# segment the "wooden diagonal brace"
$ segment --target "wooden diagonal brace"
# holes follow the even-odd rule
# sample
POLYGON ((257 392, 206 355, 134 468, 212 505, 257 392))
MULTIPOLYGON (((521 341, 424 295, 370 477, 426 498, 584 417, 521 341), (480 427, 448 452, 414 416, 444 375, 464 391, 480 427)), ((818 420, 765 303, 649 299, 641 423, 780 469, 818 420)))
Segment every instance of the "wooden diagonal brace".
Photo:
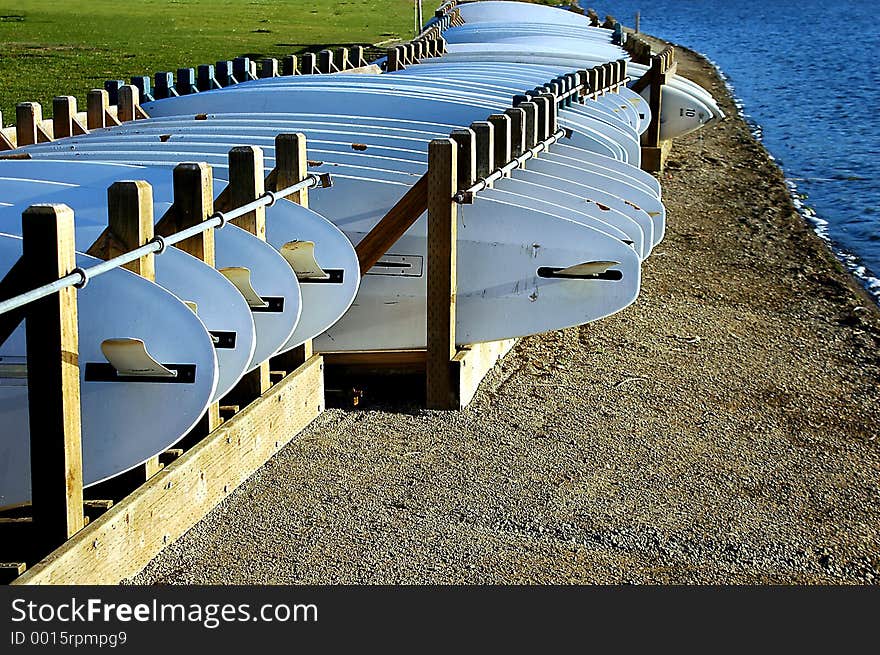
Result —
POLYGON ((365 275, 388 250, 416 221, 428 208, 428 175, 424 174, 357 245, 356 250, 360 264, 361 275, 365 275))

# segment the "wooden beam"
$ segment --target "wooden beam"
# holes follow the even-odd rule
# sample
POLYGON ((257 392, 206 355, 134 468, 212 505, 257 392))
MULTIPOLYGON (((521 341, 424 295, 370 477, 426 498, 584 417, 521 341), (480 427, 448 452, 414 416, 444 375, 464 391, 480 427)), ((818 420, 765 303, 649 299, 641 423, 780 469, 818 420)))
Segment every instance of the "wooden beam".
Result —
MULTIPOLYGON (((428 250, 427 273, 427 321, 426 400, 428 409, 451 409, 457 406, 456 394, 453 390, 451 359, 456 355, 456 308, 457 206, 452 197, 459 189, 459 155, 460 143, 450 139, 435 139, 429 145, 428 188, 428 250)), ((471 137, 471 152, 464 152, 466 158, 473 158, 473 141, 471 137)))
MULTIPOLYGON (((55 294, 29 304, 25 312, 26 322, 32 503, 36 540, 40 545, 55 547, 80 530, 84 526, 80 398, 80 375, 78 359, 77 289, 70 287, 55 294)), ((76 266, 73 210, 64 205, 33 205, 22 215, 23 255, 30 284, 36 287, 70 274, 76 266)))
POLYGON ((365 275, 388 251, 418 219, 427 210, 428 202, 428 177, 427 173, 420 178, 356 246, 356 251, 359 259, 361 275, 365 275))
POLYGON ((13 584, 114 584, 141 571, 161 550, 176 540, 215 507, 324 410, 323 359, 317 355, 269 390, 261 400, 248 406, 131 494, 116 504, 77 535, 27 571, 13 584))

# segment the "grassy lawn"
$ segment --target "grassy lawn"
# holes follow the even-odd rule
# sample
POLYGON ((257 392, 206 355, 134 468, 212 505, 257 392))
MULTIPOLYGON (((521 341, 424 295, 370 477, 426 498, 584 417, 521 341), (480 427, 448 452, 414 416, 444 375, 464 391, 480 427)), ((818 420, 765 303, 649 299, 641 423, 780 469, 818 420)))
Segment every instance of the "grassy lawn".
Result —
MULTIPOLYGON (((13 123, 15 104, 22 101, 41 101, 45 115, 50 115, 52 96, 76 95, 83 110, 87 90, 102 87, 105 79, 123 79, 168 70, 247 55, 255 58, 295 54, 328 46, 374 43, 395 38, 411 38, 413 30, 413 2, 409 0, 147 0, 125 3, 114 0, 0 0, 0 107, 5 125, 13 123)), ((425 1, 425 11, 432 11, 436 3, 425 1)))

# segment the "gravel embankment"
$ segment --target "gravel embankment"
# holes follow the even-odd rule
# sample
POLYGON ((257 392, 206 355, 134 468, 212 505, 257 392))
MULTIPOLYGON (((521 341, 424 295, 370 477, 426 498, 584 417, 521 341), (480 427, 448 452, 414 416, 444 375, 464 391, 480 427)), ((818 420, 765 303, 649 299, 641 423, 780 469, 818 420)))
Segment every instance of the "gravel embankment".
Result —
POLYGON ((644 266, 644 289, 636 304, 613 318, 579 328, 525 339, 485 381, 471 406, 459 414, 408 408, 329 411, 133 581, 140 584, 214 583, 880 583, 880 444, 878 438, 880 314, 793 210, 780 172, 740 119, 715 71, 695 54, 679 49, 680 71, 709 87, 732 118, 676 142, 662 186, 669 217, 667 237, 644 266))

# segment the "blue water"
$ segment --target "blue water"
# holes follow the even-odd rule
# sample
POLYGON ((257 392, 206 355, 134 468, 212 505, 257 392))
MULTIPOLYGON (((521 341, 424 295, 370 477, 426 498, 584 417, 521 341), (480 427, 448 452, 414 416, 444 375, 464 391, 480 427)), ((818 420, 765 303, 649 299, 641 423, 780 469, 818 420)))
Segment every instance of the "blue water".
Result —
POLYGON ((609 12, 623 24, 632 28, 636 11, 641 11, 641 30, 703 53, 723 71, 746 116, 769 151, 782 167, 803 212, 855 276, 880 300, 880 107, 880 67, 877 60, 880 37, 875 4, 862 0, 841 0, 831 3, 814 0, 745 0, 614 0, 606 6, 584 0, 580 4, 593 6, 602 17, 609 12))

